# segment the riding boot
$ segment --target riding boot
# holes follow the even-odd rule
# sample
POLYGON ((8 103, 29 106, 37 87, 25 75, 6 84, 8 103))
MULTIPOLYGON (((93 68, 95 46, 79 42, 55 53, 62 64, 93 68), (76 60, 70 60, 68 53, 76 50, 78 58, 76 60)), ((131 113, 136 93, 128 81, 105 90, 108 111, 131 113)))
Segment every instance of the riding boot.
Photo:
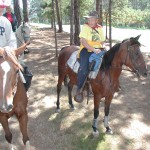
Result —
POLYGON ((75 97, 74 95, 74 100, 79 103, 83 102, 83 98, 84 100, 83 95, 83 91, 77 90, 75 97))

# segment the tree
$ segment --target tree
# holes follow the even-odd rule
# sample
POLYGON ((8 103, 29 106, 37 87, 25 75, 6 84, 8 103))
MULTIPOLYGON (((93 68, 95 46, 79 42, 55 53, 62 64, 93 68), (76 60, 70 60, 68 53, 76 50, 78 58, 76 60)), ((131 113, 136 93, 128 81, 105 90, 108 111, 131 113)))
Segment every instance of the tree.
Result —
POLYGON ((57 58, 58 56, 57 43, 57 37, 56 30, 55 17, 55 13, 54 0, 52 0, 52 8, 53 16, 54 30, 55 40, 55 44, 56 54, 55 52, 57 58))
POLYGON ((70 15, 70 45, 74 44, 74 18, 73 20, 74 16, 74 0, 71 0, 71 4, 70 15))
POLYGON ((111 23, 112 25, 111 18, 111 12, 112 8, 111 10, 112 6, 112 0, 109 0, 109 37, 110 49, 112 46, 112 26, 111 23))
POLYGON ((29 21, 28 14, 28 9, 27 0, 22 0, 23 6, 23 20, 24 22, 28 22, 29 21))
POLYGON ((79 14, 79 7, 80 9, 79 4, 79 0, 74 0, 74 15, 75 13, 74 18, 75 29, 74 36, 74 44, 76 45, 80 45, 79 32, 80 34, 80 21, 79 17, 80 19, 79 14))
MULTIPOLYGON (((62 32, 62 18, 60 16, 60 11, 61 13, 59 5, 58 0, 55 0, 56 6, 56 11, 58 24, 58 29, 59 27, 58 32, 62 32)), ((60 1, 59 0, 59 2, 60 2, 60 1)))
POLYGON ((37 0, 39 1, 35 0, 30 0, 30 6, 29 17, 31 21, 36 22, 42 22, 40 21, 44 18, 42 17, 41 17, 43 12, 43 8, 42 10, 41 7, 42 3, 41 5, 42 1, 43 0, 37 0))
POLYGON ((21 15, 20 11, 19 0, 13 0, 14 6, 14 13, 16 16, 18 22, 18 26, 20 26, 22 21, 21 15))

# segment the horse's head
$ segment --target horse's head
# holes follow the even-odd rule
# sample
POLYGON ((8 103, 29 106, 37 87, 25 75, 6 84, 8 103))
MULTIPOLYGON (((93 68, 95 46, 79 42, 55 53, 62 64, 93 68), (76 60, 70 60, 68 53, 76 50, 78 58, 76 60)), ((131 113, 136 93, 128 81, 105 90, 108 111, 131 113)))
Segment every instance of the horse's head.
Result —
POLYGON ((124 40, 121 45, 121 49, 122 48, 124 49, 126 54, 124 58, 124 62, 123 63, 129 67, 134 72, 139 76, 141 75, 143 76, 147 76, 147 69, 146 64, 144 60, 143 56, 140 49, 140 44, 138 40, 139 40, 140 35, 134 38, 130 38, 129 40, 124 40))
POLYGON ((12 107, 13 97, 15 95, 13 95, 15 91, 15 86, 17 83, 17 76, 18 68, 14 63, 10 61, 5 61, 1 56, 0 61, 0 110, 1 112, 5 112, 9 111, 12 107))
POLYGON ((21 43, 25 43, 30 41, 30 35, 31 31, 30 27, 27 22, 23 22, 18 28, 16 32, 16 35, 18 47, 21 45, 23 44, 21 43))

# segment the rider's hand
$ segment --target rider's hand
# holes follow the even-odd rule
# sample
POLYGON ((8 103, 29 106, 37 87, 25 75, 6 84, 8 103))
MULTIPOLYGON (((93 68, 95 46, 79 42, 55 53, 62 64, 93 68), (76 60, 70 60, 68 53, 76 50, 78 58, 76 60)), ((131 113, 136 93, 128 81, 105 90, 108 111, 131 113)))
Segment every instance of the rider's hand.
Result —
POLYGON ((0 55, 3 56, 4 56, 4 52, 5 52, 4 48, 1 48, 0 46, 0 55))
POLYGON ((96 48, 92 51, 97 54, 101 52, 101 50, 97 48, 96 48))

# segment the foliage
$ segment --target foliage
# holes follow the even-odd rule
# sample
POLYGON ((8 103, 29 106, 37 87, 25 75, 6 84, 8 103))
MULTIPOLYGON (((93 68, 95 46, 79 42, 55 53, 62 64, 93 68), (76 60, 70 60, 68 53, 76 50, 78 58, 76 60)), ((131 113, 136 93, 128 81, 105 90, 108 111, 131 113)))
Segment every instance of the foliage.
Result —
MULTIPOLYGON (((112 25, 115 26, 135 27, 142 28, 150 28, 150 11, 149 13, 150 5, 149 0, 112 0, 112 25)), ((51 14, 52 16, 51 4, 52 0, 38 0, 40 1, 35 0, 31 0, 31 8, 30 13, 30 17, 32 21, 45 22, 50 22, 51 14)), ((95 1, 91 0, 79 0, 80 4, 80 21, 82 25, 85 21, 83 16, 87 15, 88 12, 95 9, 95 1)), ((70 11, 71 1, 65 0, 60 0, 61 6, 61 12, 63 24, 69 24, 70 22, 70 11)), ((107 20, 105 19, 108 13, 108 0, 103 0, 103 20, 107 20)))
POLYGON ((42 20, 41 15, 42 17, 42 12, 40 4, 41 4, 42 0, 38 0, 38 3, 37 0, 31 0, 30 3, 30 9, 29 16, 31 21, 36 22, 41 22, 42 20))

